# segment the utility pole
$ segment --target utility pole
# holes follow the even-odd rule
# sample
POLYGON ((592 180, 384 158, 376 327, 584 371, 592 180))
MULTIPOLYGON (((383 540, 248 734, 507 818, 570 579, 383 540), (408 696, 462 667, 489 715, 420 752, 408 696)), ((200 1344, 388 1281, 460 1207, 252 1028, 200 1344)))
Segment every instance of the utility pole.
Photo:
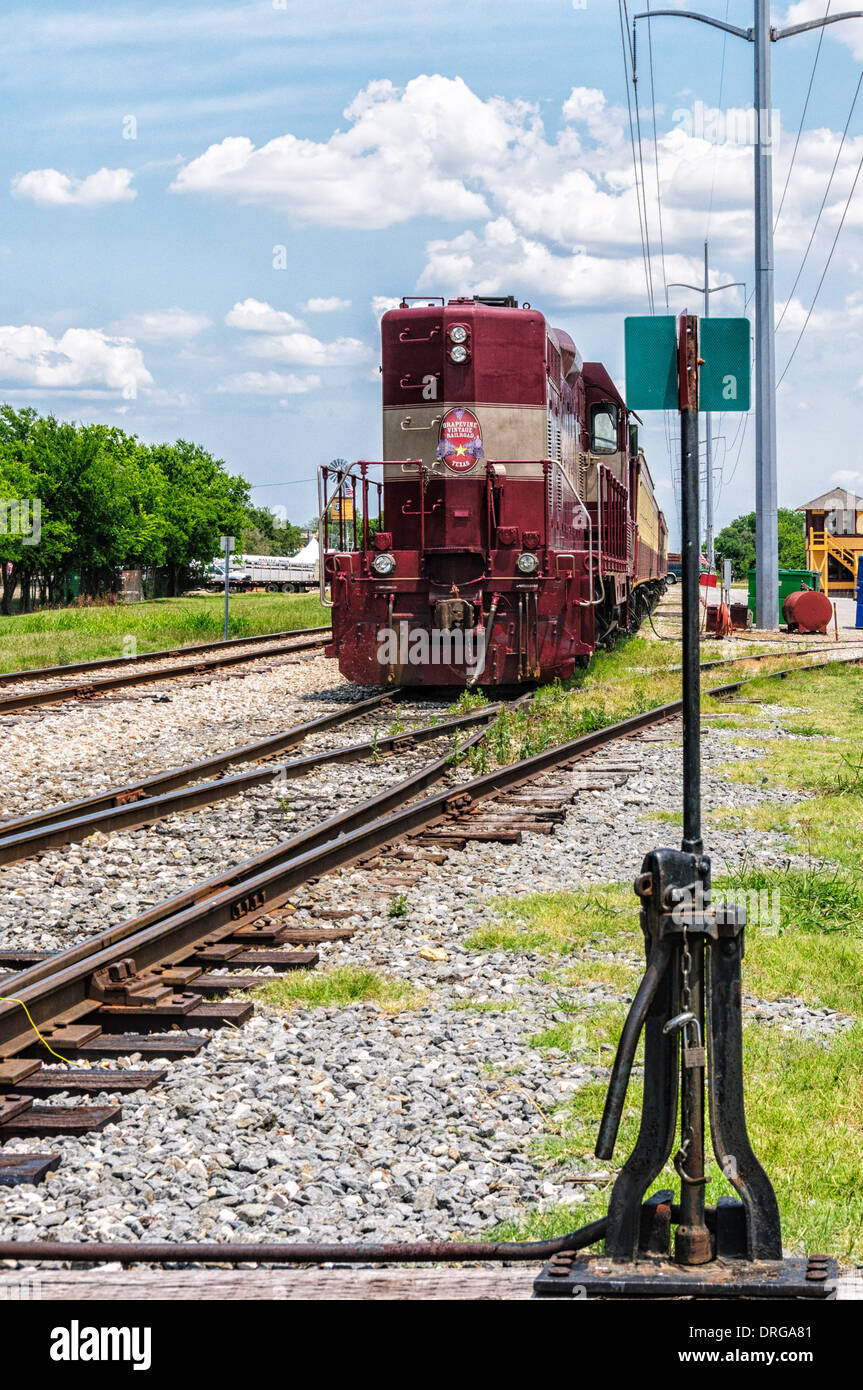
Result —
MULTIPOLYGON (((708 565, 712 569, 715 562, 714 531, 714 496, 713 487, 711 414, 708 410, 705 415, 706 467, 706 485, 705 490, 707 555, 708 565)), ((692 289, 703 294, 704 302, 703 318, 710 318, 710 294, 738 285, 745 289, 745 282, 732 282, 711 288, 709 284, 709 242, 704 242, 704 281, 702 286, 689 285, 683 282, 670 282, 667 288, 680 287, 692 289)))
POLYGON ((777 630, 779 625, 778 582, 778 493, 777 462, 773 216, 770 0, 755 0, 755 82, 754 89, 755 143, 755 226, 756 434, 756 624, 759 628, 777 630))
POLYGON ((637 21, 664 17, 687 18, 715 27, 754 44, 755 186, 756 424, 756 515, 757 627, 774 631, 779 626, 778 577, 776 414, 772 159, 771 43, 848 19, 863 19, 863 10, 847 12, 778 29, 770 25, 770 0, 754 0, 754 24, 748 30, 698 12, 675 10, 652 10, 633 16, 633 67, 637 21))

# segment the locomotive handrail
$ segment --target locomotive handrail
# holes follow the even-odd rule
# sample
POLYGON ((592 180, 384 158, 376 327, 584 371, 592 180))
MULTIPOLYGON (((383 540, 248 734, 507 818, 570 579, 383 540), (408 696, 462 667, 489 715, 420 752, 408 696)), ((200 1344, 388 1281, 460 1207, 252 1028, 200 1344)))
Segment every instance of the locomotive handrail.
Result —
MULTIPOLYGON (((422 378, 415 382, 410 379, 410 374, 406 373, 403 377, 400 378, 399 385, 401 390, 418 389, 423 389, 429 384, 422 378)), ((439 370, 435 372, 423 374, 426 376, 431 376, 437 379, 443 375, 439 370)))
POLYGON ((435 416, 428 425, 422 425, 418 426, 410 424, 412 417, 408 414, 400 423, 400 429, 404 432, 426 432, 435 428, 442 420, 442 415, 435 416))
POLYGON ((407 329, 404 329, 399 335, 399 341, 406 343, 418 343, 429 342, 441 332, 440 327, 436 325, 432 327, 430 333, 424 337, 410 337, 407 329))

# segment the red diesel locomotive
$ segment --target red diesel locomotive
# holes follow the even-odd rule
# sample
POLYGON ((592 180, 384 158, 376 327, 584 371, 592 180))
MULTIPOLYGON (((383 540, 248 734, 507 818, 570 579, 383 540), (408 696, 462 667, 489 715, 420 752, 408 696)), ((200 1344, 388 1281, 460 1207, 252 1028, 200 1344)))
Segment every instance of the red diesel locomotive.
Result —
POLYGON ((619 631, 634 631, 661 594, 666 578, 667 530, 639 444, 637 425, 602 364, 583 362, 569 334, 549 326, 541 313, 511 298, 407 299, 382 318, 383 462, 330 466, 321 470, 321 593, 329 583, 334 638, 326 650, 349 680, 362 685, 497 686, 565 678, 619 631))

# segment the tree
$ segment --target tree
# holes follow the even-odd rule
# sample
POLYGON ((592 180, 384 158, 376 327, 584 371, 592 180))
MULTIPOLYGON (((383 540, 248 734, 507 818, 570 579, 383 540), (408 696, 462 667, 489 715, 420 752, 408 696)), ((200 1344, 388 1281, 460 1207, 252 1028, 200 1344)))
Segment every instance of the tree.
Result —
POLYGON ((274 511, 264 507, 249 506, 247 510, 247 524, 243 527, 242 550, 251 554, 293 556, 304 544, 302 530, 281 515, 282 507, 274 511))
MULTIPOLYGON (((756 513, 752 512, 736 519, 723 529, 716 538, 715 546, 718 557, 731 560, 733 577, 737 579, 746 578, 749 569, 755 566, 756 558, 756 513)), ((779 567, 785 569, 803 569, 806 563, 805 526, 803 514, 781 507, 778 512, 778 526, 779 567)))
POLYGON ((224 463, 193 443, 147 445, 120 429, 100 424, 77 424, 4 405, 0 407, 0 567, 3 613, 9 613, 13 593, 20 586, 22 611, 28 610, 37 585, 45 602, 64 598, 72 572, 80 574, 82 593, 93 596, 116 588, 120 568, 168 566, 170 592, 177 593, 193 561, 208 562, 217 551, 220 533, 241 534, 247 515, 249 485, 243 478, 227 474, 224 463), (36 505, 40 519, 39 535, 26 533, 20 519, 33 517, 36 505))
POLYGON ((223 534, 240 536, 247 513, 249 486, 245 479, 227 474, 222 463, 199 446, 180 439, 175 445, 163 444, 148 447, 150 458, 161 476, 164 489, 164 516, 165 562, 168 568, 169 594, 178 594, 192 563, 208 564, 219 551, 219 537, 223 534))

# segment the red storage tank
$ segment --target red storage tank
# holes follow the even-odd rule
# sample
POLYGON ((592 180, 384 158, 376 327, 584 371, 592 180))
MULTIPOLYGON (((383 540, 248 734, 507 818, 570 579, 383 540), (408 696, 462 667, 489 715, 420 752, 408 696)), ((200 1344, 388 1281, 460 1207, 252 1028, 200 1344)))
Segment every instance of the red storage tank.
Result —
POLYGON ((805 589, 789 594, 783 604, 783 616, 790 629, 803 633, 817 633, 826 634, 827 627, 833 615, 832 605, 826 594, 818 590, 805 589))

